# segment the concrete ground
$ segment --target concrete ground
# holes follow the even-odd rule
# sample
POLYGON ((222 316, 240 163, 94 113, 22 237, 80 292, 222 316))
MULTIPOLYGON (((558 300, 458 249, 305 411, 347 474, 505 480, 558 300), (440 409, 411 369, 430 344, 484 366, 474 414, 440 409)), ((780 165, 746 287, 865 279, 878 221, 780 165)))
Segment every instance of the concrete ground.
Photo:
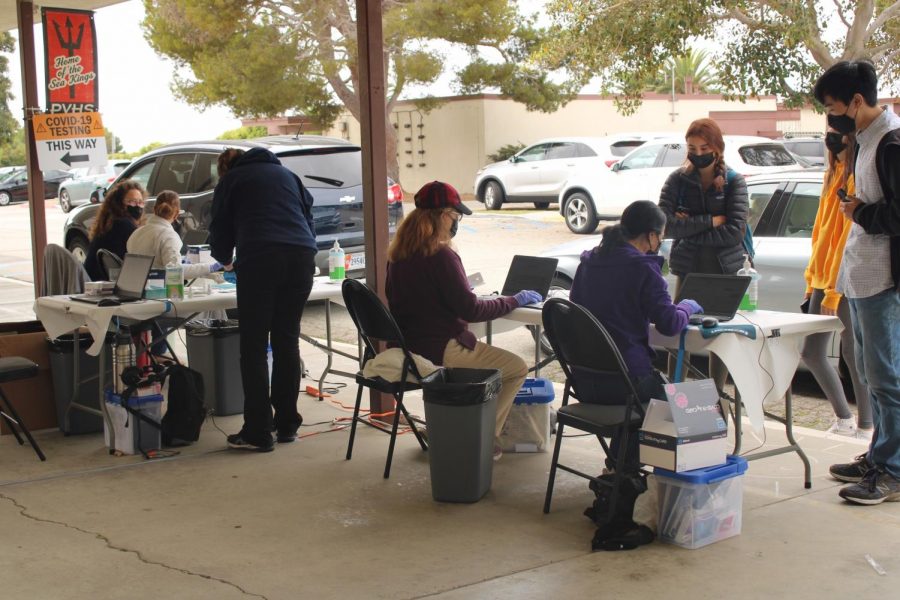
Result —
MULTIPOLYGON (((49 459, 45 464, 7 435, 0 439, 0 558, 3 598, 169 599, 292 598, 568 598, 596 596, 690 598, 891 598, 900 584, 900 503, 863 507, 847 505, 836 495, 840 485, 826 476, 828 464, 852 458, 866 447, 860 442, 801 428, 797 437, 814 463, 813 489, 803 490, 801 462, 792 454, 752 462, 744 480, 742 535, 693 551, 657 542, 631 552, 590 552, 593 524, 580 513, 594 500, 584 480, 560 472, 550 515, 541 512, 550 454, 506 454, 494 466, 492 489, 478 504, 441 504, 431 499, 428 460, 410 434, 399 437, 391 478, 381 478, 388 437, 365 426, 359 431, 352 461, 344 460, 349 431, 332 426, 335 419, 346 418, 356 390, 352 384, 322 403, 302 393, 299 405, 306 422, 301 439, 265 455, 225 450, 225 434, 239 430, 241 416, 208 418, 199 442, 170 458, 146 461, 138 457, 111 457, 99 434, 65 437, 53 429, 37 434, 49 459), (867 557, 886 573, 879 575, 867 557)), ((590 438, 568 438, 562 448, 567 461, 592 473, 602 468, 598 444, 590 438)), ((314 374, 324 366, 323 354, 303 344, 303 356, 314 374)), ((766 431, 766 445, 783 443, 784 435, 774 423, 766 431)), ((423 414, 422 399, 414 395, 409 402, 412 413, 423 414)), ((749 437, 745 449, 764 443, 749 437)), ((352 361, 340 359, 339 366, 352 369, 352 361)))

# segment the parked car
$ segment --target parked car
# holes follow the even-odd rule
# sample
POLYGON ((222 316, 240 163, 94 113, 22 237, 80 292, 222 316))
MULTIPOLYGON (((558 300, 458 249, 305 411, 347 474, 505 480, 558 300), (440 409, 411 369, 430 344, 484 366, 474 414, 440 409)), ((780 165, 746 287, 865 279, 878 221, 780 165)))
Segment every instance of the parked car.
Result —
POLYGON ((792 137, 778 140, 791 152, 802 157, 809 163, 814 166, 825 167, 827 152, 823 137, 792 137))
MULTIPOLYGON (((749 222, 752 227, 755 253, 754 264, 760 276, 758 298, 758 309, 786 312, 799 312, 806 288, 804 275, 811 253, 811 236, 823 186, 824 170, 803 170, 748 176, 747 181, 750 210, 749 222)), ((598 235, 578 239, 552 248, 539 255, 558 258, 557 270, 551 288, 551 294, 567 296, 580 260, 581 253, 596 246, 602 237, 598 235)), ((664 240, 660 252, 667 260, 671 249, 671 240, 664 240)), ((667 275, 670 290, 674 288, 675 276, 669 273, 667 263, 663 268, 667 275)), ((839 335, 833 337, 832 356, 838 356, 839 335)))
MULTIPOLYGON (((350 267, 347 272, 358 272, 365 268, 361 148, 344 140, 318 136, 284 136, 261 137, 253 140, 218 141, 173 144, 155 149, 134 160, 115 180, 132 179, 139 181, 150 193, 145 212, 151 212, 155 197, 161 190, 170 189, 180 194, 183 213, 180 217, 183 235, 190 231, 206 231, 210 222, 213 191, 218 180, 216 161, 218 155, 227 148, 243 148, 264 147, 276 154, 285 166, 299 176, 314 198, 313 212, 318 250, 316 262, 322 273, 327 273, 328 250, 336 239, 345 251, 350 267)), ((96 204, 86 204, 70 212, 64 227, 64 245, 82 262, 89 247, 88 233, 99 208, 96 204)), ((388 222, 391 235, 402 217, 402 192, 399 185, 389 180, 388 199, 388 222)))
MULTIPOLYGON (((626 206, 636 200, 650 200, 657 202, 666 179, 673 170, 686 162, 687 146, 682 136, 653 140, 632 151, 609 169, 595 169, 578 174, 566 181, 558 196, 560 211, 569 229, 574 233, 587 234, 595 232, 600 219, 617 220, 626 206)), ((795 170, 799 164, 781 143, 763 137, 741 136, 725 136, 725 163, 743 175, 795 170)))
POLYGON ((131 160, 110 161, 107 165, 72 169, 73 177, 60 185, 58 195, 59 204, 63 212, 69 212, 76 206, 90 202, 99 202, 99 190, 109 186, 116 176, 120 173, 130 164, 131 160))
MULTIPOLYGON (((28 182, 26 169, 22 168, 8 173, 0 182, 0 206, 6 206, 12 202, 28 200, 28 182)), ((44 193, 44 200, 57 197, 60 184, 71 176, 70 171, 54 170, 43 171, 44 193)))
POLYGON ((473 188, 479 201, 484 203, 487 210, 499 210, 504 203, 523 202, 532 202, 536 208, 544 209, 557 200, 563 185, 573 174, 586 170, 605 169, 648 140, 664 134, 619 134, 603 137, 562 137, 542 140, 522 150, 506 161, 489 164, 477 171, 473 188))

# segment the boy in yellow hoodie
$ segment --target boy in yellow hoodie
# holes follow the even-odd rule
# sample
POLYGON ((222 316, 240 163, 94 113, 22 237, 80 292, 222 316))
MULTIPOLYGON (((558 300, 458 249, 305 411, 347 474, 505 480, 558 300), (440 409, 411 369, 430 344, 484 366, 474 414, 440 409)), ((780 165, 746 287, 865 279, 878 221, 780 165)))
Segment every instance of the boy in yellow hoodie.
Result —
POLYGON ((858 410, 858 420, 854 419, 838 376, 828 361, 828 348, 831 338, 831 333, 814 334, 806 338, 802 352, 802 358, 831 403, 836 416, 828 432, 840 435, 870 439, 873 427, 872 412, 867 387, 860 380, 856 367, 853 331, 847 302, 835 288, 845 244, 852 223, 839 212, 841 199, 837 190, 843 190, 849 195, 854 195, 853 168, 852 162, 855 154, 855 138, 853 134, 845 136, 830 129, 825 140, 829 156, 828 167, 812 234, 812 253, 805 275, 807 285, 806 298, 809 302, 808 314, 837 315, 844 326, 841 336, 841 353, 850 373, 858 410))

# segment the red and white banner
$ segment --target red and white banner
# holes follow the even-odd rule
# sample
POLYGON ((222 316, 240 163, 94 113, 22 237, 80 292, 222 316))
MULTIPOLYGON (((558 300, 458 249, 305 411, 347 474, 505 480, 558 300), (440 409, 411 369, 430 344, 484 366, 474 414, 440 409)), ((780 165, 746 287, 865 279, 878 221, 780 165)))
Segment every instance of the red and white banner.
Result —
POLYGON ((95 112, 99 110, 96 33, 92 11, 49 8, 42 8, 43 31, 47 96, 47 113, 95 112))

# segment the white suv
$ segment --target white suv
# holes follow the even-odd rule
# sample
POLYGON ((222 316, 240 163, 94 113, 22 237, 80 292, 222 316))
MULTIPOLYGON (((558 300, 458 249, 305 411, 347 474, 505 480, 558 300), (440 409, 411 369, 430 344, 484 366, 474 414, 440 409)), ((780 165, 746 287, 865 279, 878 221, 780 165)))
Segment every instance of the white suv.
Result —
POLYGON ((488 210, 498 210, 506 202, 532 202, 536 208, 544 209, 557 200, 566 181, 577 173, 606 170, 621 157, 650 139, 661 136, 652 134, 620 134, 603 137, 563 137, 542 140, 524 149, 506 161, 490 164, 477 171, 473 189, 479 201, 483 202, 488 210))
MULTIPOLYGON (((601 218, 617 220, 626 206, 637 200, 651 200, 658 203, 661 190, 666 179, 672 171, 686 162, 686 144, 683 137, 657 138, 634 150, 610 168, 597 168, 579 173, 568 180, 558 195, 560 211, 571 231, 578 234, 586 234, 594 232, 601 218)), ((725 135, 725 161, 728 166, 743 175, 777 172, 799 168, 798 163, 781 143, 762 137, 725 135)))

